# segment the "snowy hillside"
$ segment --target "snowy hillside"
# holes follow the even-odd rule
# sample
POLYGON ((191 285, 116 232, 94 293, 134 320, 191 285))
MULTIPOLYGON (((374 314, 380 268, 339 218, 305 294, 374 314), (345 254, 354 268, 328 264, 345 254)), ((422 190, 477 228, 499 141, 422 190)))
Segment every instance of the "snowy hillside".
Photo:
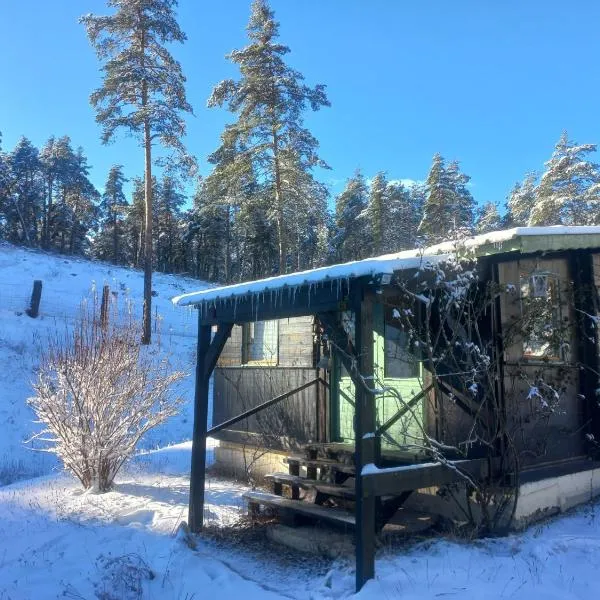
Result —
MULTIPOLYGON (((61 255, 47 254, 0 243, 0 485, 16 479, 47 473, 57 464, 53 456, 34 451, 39 442, 24 443, 38 430, 32 412, 26 405, 26 399, 30 394, 40 348, 47 336, 64 329, 77 316, 82 300, 92 301, 95 288, 101 294, 102 285, 110 285, 112 301, 120 306, 130 305, 141 316, 143 276, 140 271, 61 255), (36 278, 43 282, 40 316, 36 319, 29 318, 25 312, 29 304, 33 282, 36 278)), ((208 285, 193 279, 175 276, 156 274, 153 281, 153 304, 153 352, 168 353, 174 366, 191 374, 194 366, 195 348, 195 326, 194 311, 173 307, 170 299, 179 294, 200 289, 208 285)), ((191 438, 192 425, 193 377, 187 376, 179 391, 188 399, 181 413, 149 435, 143 442, 144 447, 163 446, 191 438)))

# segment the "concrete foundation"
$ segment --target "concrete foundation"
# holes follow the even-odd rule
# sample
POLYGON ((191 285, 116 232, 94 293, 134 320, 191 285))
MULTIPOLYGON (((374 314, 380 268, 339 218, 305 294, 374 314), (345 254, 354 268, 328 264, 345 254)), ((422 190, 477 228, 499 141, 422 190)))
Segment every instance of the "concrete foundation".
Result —
POLYGON ((243 480, 251 478, 255 481, 261 481, 267 473, 288 472, 288 465, 284 461, 287 455, 286 453, 263 449, 250 445, 243 445, 224 441, 220 441, 215 450, 215 467, 219 472, 234 478, 243 480))
POLYGON ((593 469, 527 483, 520 486, 518 501, 513 526, 518 529, 523 528, 538 519, 565 511, 576 506, 587 502, 600 495, 600 469, 593 469))

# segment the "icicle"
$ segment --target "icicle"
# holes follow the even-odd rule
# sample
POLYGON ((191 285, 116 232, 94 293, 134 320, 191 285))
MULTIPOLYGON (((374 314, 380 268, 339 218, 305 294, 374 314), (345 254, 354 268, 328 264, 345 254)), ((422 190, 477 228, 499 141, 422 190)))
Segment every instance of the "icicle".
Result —
POLYGON ((233 300, 234 304, 233 309, 233 316, 235 322, 236 317, 238 300, 238 296, 235 296, 233 300))

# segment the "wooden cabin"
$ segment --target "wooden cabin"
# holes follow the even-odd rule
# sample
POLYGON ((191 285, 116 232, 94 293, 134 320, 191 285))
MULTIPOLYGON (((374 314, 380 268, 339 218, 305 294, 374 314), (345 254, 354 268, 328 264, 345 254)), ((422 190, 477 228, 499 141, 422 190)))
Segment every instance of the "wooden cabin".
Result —
POLYGON ((188 294, 173 300, 178 305, 193 305, 198 309, 199 333, 195 423, 191 478, 190 525, 194 531, 202 528, 205 441, 208 434, 221 440, 216 452, 217 469, 263 477, 273 493, 254 492, 246 496, 253 511, 269 506, 285 517, 292 515, 354 529, 357 549, 357 589, 374 573, 375 535, 401 506, 445 512, 448 496, 466 498, 451 513, 456 520, 479 509, 482 518, 505 504, 512 506, 503 516, 505 526, 518 526, 586 500, 600 492, 599 346, 600 227, 547 227, 504 230, 453 243, 188 294), (208 429, 209 379, 214 369, 212 428, 208 429))

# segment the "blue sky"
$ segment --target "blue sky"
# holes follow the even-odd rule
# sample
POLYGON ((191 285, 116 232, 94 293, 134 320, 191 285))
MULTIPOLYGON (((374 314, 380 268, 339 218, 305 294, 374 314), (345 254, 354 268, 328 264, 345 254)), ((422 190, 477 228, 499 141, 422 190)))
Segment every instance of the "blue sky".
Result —
MULTIPOLYGON (((369 177, 381 169, 391 178, 424 179, 435 152, 460 161, 464 171, 472 177, 472 191, 478 202, 503 201, 513 184, 529 170, 542 168, 563 128, 578 142, 600 143, 600 33, 600 3, 593 1, 530 0, 526 1, 444 0, 271 0, 280 24, 281 41, 290 46, 289 63, 303 73, 308 84, 326 83, 332 107, 307 116, 307 123, 321 143, 321 155, 333 169, 320 175, 335 194, 357 167, 369 177)), ((87 97, 100 82, 99 64, 77 19, 83 12, 106 13, 103 0, 2 0, 0 7, 0 123, 4 151, 12 148, 22 133, 40 147, 50 135, 70 135, 75 146, 82 145, 93 167, 92 180, 101 187, 111 164, 122 163, 129 177, 143 174, 143 155, 134 141, 121 134, 113 145, 104 147, 87 97)), ((244 44, 250 0, 179 0, 179 22, 188 36, 187 44, 172 48, 188 79, 188 95, 196 114, 188 120, 188 148, 199 158, 203 174, 210 170, 205 157, 216 148, 224 124, 232 117, 225 111, 206 108, 206 100, 217 81, 238 74, 224 54, 244 44)))

